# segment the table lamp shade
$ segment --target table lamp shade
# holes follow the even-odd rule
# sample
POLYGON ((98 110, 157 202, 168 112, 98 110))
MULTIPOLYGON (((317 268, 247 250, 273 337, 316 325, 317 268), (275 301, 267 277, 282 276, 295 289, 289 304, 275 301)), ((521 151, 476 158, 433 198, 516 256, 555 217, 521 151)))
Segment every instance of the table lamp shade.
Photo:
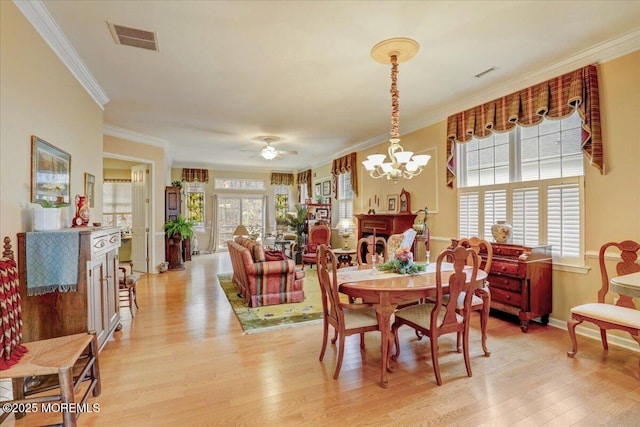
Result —
POLYGON ((241 225, 238 225, 233 233, 233 236, 247 236, 250 234, 247 229, 244 225, 240 224, 241 225))

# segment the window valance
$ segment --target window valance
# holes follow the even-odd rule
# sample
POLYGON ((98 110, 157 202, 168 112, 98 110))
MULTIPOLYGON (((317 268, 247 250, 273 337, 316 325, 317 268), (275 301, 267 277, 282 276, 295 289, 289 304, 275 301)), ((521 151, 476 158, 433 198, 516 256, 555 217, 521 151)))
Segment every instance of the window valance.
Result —
POLYGON ((307 194, 311 195, 312 194, 312 173, 311 169, 309 169, 304 171, 297 174, 297 178, 298 184, 306 184, 307 188, 307 194))
POLYGON ((568 116, 577 109, 582 121, 582 149, 592 165, 604 173, 603 151, 601 131, 597 70, 595 66, 591 65, 494 100, 448 117, 447 126, 447 185, 452 188, 456 173, 455 162, 455 143, 467 143, 474 137, 481 138, 488 137, 491 132, 506 132, 512 130, 516 125, 527 126, 537 125, 546 117, 556 119, 568 116))
POLYGON ((288 185, 290 186, 294 184, 294 174, 292 173, 286 173, 272 172, 271 175, 271 184, 274 185, 288 185))
POLYGON ((334 177, 336 177, 342 173, 351 172, 351 185, 354 196, 357 196, 358 192, 357 167, 358 163, 356 153, 354 152, 333 160, 331 172, 334 177))
POLYGON ((209 178, 209 173, 208 169, 193 169, 183 168, 182 176, 182 180, 188 182, 195 182, 193 181, 202 182, 208 182, 209 178))

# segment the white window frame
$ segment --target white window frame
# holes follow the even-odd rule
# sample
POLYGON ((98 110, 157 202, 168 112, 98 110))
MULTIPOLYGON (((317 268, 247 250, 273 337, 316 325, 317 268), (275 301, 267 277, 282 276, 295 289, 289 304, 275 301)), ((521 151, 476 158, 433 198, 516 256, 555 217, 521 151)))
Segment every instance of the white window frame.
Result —
MULTIPOLYGON (((513 225, 513 243, 532 246, 545 245, 550 241, 557 242, 552 247, 554 264, 582 267, 585 266, 584 231, 584 158, 582 164, 582 175, 578 176, 522 181, 519 161, 521 148, 520 127, 518 126, 507 135, 502 135, 500 139, 509 138, 509 182, 487 185, 467 186, 467 177, 465 168, 467 164, 465 144, 457 144, 458 188, 458 237, 478 236, 493 242, 490 228, 495 221, 504 220, 513 225), (561 214, 557 217, 549 218, 548 198, 558 194, 554 190, 562 187, 570 192, 570 204, 579 204, 579 211, 571 218, 566 218, 561 214), (576 243, 574 234, 566 235, 562 231, 565 227, 577 231, 578 242, 576 243), (526 201, 521 197, 526 190, 526 201), (531 209, 535 209, 536 213, 531 215, 531 209), (519 211, 524 208, 530 212, 519 211), (496 201, 495 206, 491 205, 492 201, 496 201)), ((564 200, 558 195, 552 205, 557 212, 562 212, 564 200)), ((549 158, 540 158, 541 164, 549 158)), ((499 165, 504 167, 504 162, 499 165)))
POLYGON ((345 172, 337 176, 338 196, 337 215, 335 215, 338 227, 345 222, 353 223, 353 214, 354 194, 351 185, 351 171, 345 172))

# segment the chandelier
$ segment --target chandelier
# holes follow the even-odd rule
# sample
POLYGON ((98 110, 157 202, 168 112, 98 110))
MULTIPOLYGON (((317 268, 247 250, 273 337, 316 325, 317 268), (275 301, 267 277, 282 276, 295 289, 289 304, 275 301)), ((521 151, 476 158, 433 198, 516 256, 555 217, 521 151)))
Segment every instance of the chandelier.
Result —
POLYGON ((386 155, 382 154, 369 155, 362 163, 372 178, 380 178, 384 177, 395 182, 400 178, 410 179, 420 174, 430 159, 430 155, 415 155, 410 151, 405 151, 400 144, 399 131, 399 94, 397 86, 398 63, 411 59, 417 53, 419 46, 416 41, 406 38, 392 38, 376 44, 371 51, 371 56, 380 63, 391 64, 391 86, 392 112, 391 116, 390 145, 388 149, 389 160, 386 162, 386 155))

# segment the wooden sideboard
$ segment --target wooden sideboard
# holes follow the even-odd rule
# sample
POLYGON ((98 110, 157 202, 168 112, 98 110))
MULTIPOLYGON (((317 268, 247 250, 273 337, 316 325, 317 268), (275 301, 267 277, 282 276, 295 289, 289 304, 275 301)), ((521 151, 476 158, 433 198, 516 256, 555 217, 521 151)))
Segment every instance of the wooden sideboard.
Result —
POLYGON ((111 227, 100 229, 79 229, 75 231, 63 230, 53 233, 68 233, 77 232, 79 236, 78 273, 77 291, 62 292, 56 291, 42 295, 28 296, 27 292, 26 257, 26 233, 18 233, 18 256, 21 302, 24 322, 23 335, 25 342, 40 340, 84 332, 92 330, 96 331, 99 348, 104 346, 120 321, 118 298, 118 249, 120 245, 120 228, 111 227))
POLYGON ((400 234, 412 227, 416 216, 415 214, 356 214, 358 231, 357 239, 370 235, 374 233, 374 227, 377 236, 381 236, 387 238, 393 234, 400 234))
MULTIPOLYGON (((493 250, 493 258, 488 278, 489 285, 491 292, 491 308, 497 310, 518 316, 522 331, 527 333, 529 321, 540 316, 542 325, 547 325, 552 308, 552 260, 551 245, 546 245, 529 247, 515 244, 497 243, 491 243, 493 250)), ((486 251, 481 250, 480 254, 486 261, 486 251)), ((452 246, 457 245, 458 239, 452 239, 452 246)))

